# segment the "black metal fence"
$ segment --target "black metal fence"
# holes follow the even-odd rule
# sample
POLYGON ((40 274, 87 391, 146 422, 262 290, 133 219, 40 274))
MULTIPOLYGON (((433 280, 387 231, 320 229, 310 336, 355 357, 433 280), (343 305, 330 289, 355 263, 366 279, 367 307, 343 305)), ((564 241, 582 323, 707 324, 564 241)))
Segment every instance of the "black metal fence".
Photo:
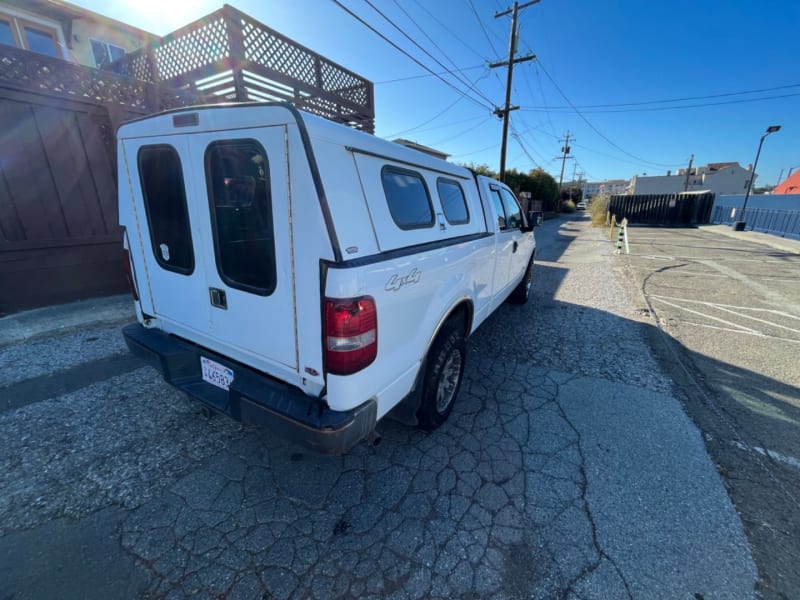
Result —
POLYGON ((713 192, 665 194, 649 195, 615 195, 610 198, 609 211, 619 220, 627 218, 629 223, 666 226, 690 226, 708 223, 715 196, 713 192))

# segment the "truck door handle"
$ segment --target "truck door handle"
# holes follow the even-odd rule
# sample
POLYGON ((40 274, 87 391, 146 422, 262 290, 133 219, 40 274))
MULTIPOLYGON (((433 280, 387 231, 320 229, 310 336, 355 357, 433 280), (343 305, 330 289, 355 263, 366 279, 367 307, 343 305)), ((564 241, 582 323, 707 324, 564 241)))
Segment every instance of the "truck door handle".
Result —
POLYGON ((518 247, 518 242, 514 240, 513 245, 512 253, 514 253, 517 251, 518 247))

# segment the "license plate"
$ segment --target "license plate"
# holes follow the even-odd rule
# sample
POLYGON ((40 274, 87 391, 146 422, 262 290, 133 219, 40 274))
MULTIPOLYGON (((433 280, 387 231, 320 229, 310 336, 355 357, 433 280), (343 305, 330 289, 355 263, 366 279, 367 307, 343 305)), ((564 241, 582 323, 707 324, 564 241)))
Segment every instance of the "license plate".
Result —
POLYGON ((234 379, 234 374, 232 370, 216 362, 201 356, 201 362, 202 376, 203 380, 222 389, 229 390, 230 385, 234 379))

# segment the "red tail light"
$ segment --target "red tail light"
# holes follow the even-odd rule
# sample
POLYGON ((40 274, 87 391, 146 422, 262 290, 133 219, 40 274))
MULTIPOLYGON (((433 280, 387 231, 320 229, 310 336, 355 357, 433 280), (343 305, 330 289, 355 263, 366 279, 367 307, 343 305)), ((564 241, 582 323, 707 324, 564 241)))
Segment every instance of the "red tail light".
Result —
POLYGON ((330 373, 340 375, 352 374, 364 368, 373 362, 377 354, 377 312, 374 299, 368 295, 360 298, 342 299, 325 298, 325 352, 327 368, 330 373))
POLYGON ((128 248, 127 232, 125 232, 124 247, 123 249, 124 253, 124 266, 129 287, 134 300, 138 302, 139 298, 138 290, 134 273, 135 273, 128 248))

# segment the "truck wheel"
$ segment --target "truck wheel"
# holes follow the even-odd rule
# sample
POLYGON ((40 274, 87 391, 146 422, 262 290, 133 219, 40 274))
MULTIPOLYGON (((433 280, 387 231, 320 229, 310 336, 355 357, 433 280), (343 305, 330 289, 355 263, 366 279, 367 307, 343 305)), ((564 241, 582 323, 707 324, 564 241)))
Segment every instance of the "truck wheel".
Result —
POLYGON ((427 356, 420 406, 417 414, 419 427, 424 430, 434 430, 444 423, 451 411, 462 381, 466 354, 466 340, 462 330, 455 324, 448 324, 435 340, 427 356))
POLYGON ((510 296, 511 303, 519 304, 526 304, 529 298, 532 285, 534 265, 533 256, 532 256, 528 264, 525 274, 519 284, 512 292, 510 296))

